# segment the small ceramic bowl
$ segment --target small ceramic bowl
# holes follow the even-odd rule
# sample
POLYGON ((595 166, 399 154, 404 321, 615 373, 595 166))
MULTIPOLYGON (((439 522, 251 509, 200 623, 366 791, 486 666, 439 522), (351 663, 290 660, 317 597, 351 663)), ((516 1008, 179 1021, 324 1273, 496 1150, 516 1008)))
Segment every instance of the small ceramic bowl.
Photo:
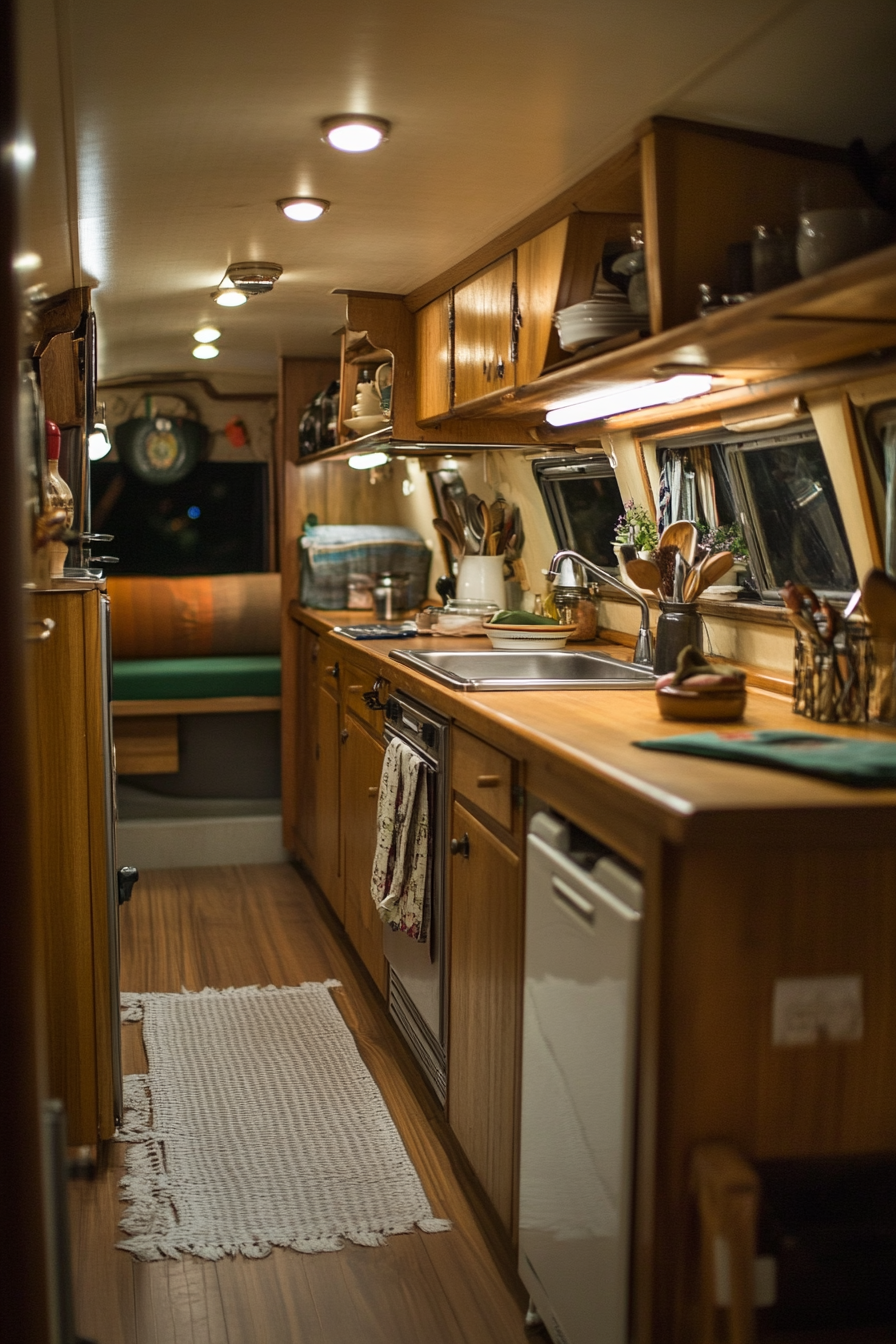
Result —
POLYGON ((576 626, 571 624, 547 626, 535 625, 496 625, 486 624, 483 628, 495 650, 537 650, 560 649, 564 647, 571 634, 575 632, 576 626))
POLYGON ((745 709, 747 692, 745 685, 737 687, 706 688, 698 690, 688 690, 686 685, 665 687, 656 691, 657 701, 661 716, 665 719, 699 721, 732 721, 742 718, 745 709))

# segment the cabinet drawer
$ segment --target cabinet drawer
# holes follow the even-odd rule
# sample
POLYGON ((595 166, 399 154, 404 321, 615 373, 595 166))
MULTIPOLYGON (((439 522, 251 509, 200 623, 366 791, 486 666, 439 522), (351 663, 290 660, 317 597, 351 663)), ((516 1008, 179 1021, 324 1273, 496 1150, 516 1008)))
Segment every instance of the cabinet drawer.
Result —
MULTIPOLYGON (((378 678, 375 674, 361 671, 350 664, 344 664, 340 670, 340 679, 344 688, 345 700, 345 708, 350 711, 378 735, 382 733, 385 715, 382 709, 372 708, 365 703, 364 696, 371 693, 378 678)), ((390 692, 389 683, 379 677, 378 702, 384 706, 390 692)))
POLYGON ((319 686, 338 700, 340 685, 344 679, 344 667, 340 660, 340 650, 335 641, 324 636, 319 640, 315 659, 319 686))
POLYGON ((507 829, 511 831, 513 820, 513 775, 514 761, 502 752, 456 726, 452 735, 452 779, 455 792, 465 797, 507 829))

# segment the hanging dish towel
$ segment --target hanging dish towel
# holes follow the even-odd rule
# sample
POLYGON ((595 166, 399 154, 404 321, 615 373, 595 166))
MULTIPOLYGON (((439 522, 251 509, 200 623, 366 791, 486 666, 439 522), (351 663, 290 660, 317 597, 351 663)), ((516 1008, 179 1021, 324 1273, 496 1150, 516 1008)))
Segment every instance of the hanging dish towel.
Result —
POLYGON ((420 756, 398 738, 393 738, 386 750, 380 784, 377 809, 377 840, 371 880, 371 895, 383 922, 421 943, 427 939, 429 914, 429 814, 427 769, 420 756))

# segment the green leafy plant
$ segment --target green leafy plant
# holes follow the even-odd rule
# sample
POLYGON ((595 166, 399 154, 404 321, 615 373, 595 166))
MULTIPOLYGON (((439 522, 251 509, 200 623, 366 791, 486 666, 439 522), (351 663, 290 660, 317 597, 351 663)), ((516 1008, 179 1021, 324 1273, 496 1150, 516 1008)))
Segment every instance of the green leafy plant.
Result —
POLYGON ((630 499, 624 502, 624 512, 618 519, 615 532, 615 541, 617 545, 631 544, 639 551, 654 551, 658 544, 658 535, 655 521, 646 509, 630 499))
POLYGON ((710 554, 715 554, 726 550, 731 552, 735 562, 749 563, 749 554, 746 542, 740 525, 735 523, 710 528, 704 524, 700 525, 700 538, 701 544, 707 547, 710 554))

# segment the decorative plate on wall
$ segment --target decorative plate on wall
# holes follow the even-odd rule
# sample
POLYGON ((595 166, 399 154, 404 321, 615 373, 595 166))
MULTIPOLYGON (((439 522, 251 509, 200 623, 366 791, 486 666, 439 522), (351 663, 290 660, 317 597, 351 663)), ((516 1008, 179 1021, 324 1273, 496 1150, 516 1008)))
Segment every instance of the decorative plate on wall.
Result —
POLYGON ((187 476, 202 456, 208 440, 208 430, 201 422, 191 419, 157 415, 133 418, 117 426, 114 432, 115 443, 120 457, 140 478, 148 482, 161 485, 173 483, 187 476))

